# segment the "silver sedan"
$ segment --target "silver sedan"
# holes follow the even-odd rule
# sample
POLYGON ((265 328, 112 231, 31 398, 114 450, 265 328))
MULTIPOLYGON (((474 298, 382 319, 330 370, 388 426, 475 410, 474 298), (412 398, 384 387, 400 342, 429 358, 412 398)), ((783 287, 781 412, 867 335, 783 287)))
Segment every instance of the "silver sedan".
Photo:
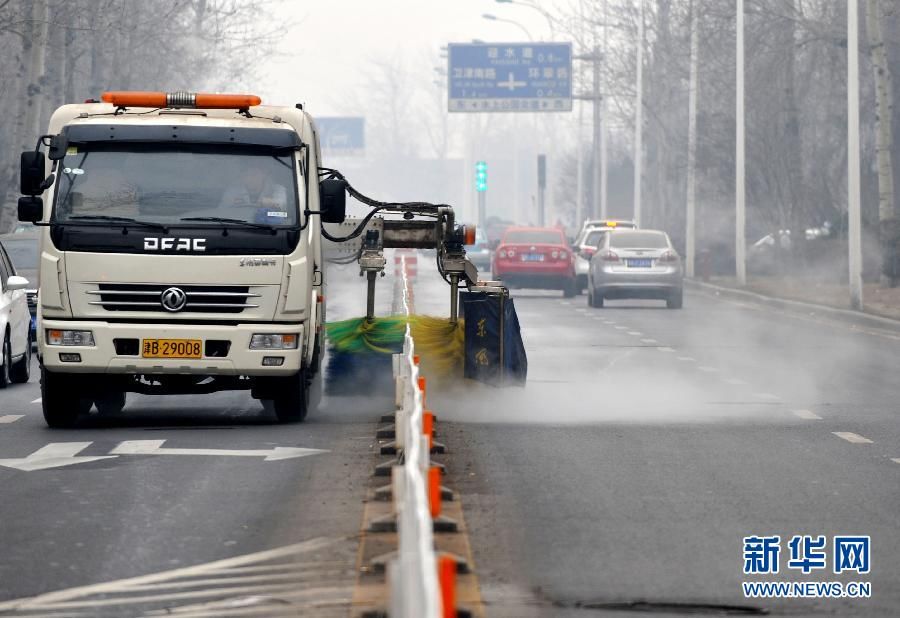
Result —
POLYGON ((665 300, 669 309, 682 308, 683 298, 682 284, 683 274, 681 259, 665 232, 653 230, 623 230, 611 230, 605 234, 590 263, 588 286, 588 304, 593 307, 603 307, 604 299, 648 298, 665 300))

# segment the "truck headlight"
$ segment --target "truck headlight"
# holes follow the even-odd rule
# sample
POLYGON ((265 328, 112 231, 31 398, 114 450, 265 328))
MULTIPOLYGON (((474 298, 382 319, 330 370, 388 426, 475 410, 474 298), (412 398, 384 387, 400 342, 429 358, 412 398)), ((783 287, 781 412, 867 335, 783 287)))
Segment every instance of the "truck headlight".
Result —
POLYGON ((268 350, 297 349, 299 338, 297 334, 254 334, 251 338, 249 346, 251 350, 268 350))
POLYGON ((94 346, 95 342, 91 331, 47 329, 46 334, 46 340, 49 345, 64 346, 94 346))

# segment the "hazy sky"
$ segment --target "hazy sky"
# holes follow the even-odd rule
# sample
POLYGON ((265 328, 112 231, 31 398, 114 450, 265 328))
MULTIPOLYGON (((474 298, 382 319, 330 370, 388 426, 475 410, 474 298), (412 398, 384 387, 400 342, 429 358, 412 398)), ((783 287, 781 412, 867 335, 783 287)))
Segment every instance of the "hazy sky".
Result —
MULTIPOLYGON (((439 47, 449 42, 470 42, 473 38, 488 41, 522 41, 527 39, 521 29, 511 24, 485 20, 481 14, 488 13, 520 22, 538 40, 549 40, 549 27, 545 18, 535 9, 483 0, 287 0, 282 13, 297 24, 286 32, 279 47, 282 56, 267 63, 256 91, 268 102, 283 103, 305 102, 313 115, 359 114, 365 110, 351 109, 356 104, 348 102, 348 93, 357 93, 369 60, 384 60, 403 55, 412 66, 445 66, 446 61, 439 57, 439 47)), ((554 2, 544 1, 540 5, 551 10, 554 2)))

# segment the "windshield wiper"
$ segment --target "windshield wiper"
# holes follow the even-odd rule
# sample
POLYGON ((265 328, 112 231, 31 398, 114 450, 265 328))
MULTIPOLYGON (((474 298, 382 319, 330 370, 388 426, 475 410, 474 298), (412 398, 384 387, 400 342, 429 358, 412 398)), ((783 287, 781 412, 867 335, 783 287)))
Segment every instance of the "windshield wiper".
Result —
POLYGON ((238 219, 218 217, 185 217, 178 220, 188 222, 207 222, 231 224, 250 228, 266 230, 274 234, 276 231, 276 227, 271 225, 256 223, 238 219))
POLYGON ((63 223, 74 220, 95 221, 105 221, 118 223, 129 224, 163 230, 164 231, 168 230, 168 226, 158 223, 139 220, 133 218, 127 217, 100 215, 71 215, 63 221, 58 221, 55 223, 63 223))

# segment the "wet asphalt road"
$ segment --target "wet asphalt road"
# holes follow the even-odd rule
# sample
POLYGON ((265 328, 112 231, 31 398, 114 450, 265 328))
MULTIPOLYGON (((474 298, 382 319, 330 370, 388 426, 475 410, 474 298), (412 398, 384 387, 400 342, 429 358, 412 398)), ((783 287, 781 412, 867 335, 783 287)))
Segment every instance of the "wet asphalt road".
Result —
MULTIPOLYGON (((896 615, 900 609, 898 528, 900 435, 898 423, 900 336, 692 293, 678 312, 652 302, 614 302, 599 310, 587 308, 584 296, 565 301, 558 292, 514 291, 530 363, 528 386, 502 390, 470 384, 428 395, 441 421, 439 439, 449 447, 447 484, 460 493, 488 615, 501 617, 623 615, 614 605, 643 602, 659 616, 682 615, 701 606, 739 605, 791 616, 896 615), (872 572, 864 576, 815 572, 808 577, 786 568, 786 540, 793 535, 865 534, 872 536, 872 572), (872 584, 871 600, 746 600, 741 593, 741 581, 866 581, 872 584), (782 567, 779 576, 743 576, 742 537, 753 534, 782 536, 782 567)), ((0 458, 21 458, 52 442, 90 442, 79 456, 105 456, 125 440, 165 440, 165 448, 263 450, 282 445, 327 451, 277 462, 251 457, 175 454, 131 455, 29 473, 0 466, 0 615, 132 615, 155 609, 193 606, 196 616, 224 615, 223 601, 288 597, 302 615, 346 615, 353 587, 363 497, 375 457, 372 438, 377 418, 390 404, 373 398, 330 397, 304 425, 276 426, 245 393, 169 399, 133 397, 123 418, 90 421, 77 430, 49 430, 42 424, 36 382, 0 394, 0 458), (68 589, 51 604, 20 612, 9 611, 9 600, 68 589), (108 587, 70 590, 109 581, 108 587)), ((428 260, 422 260, 416 291, 417 312, 445 314, 448 288, 429 274, 428 260)), ((363 287, 335 285, 329 292, 331 319, 361 312, 363 287)), ((381 313, 388 312, 390 280, 379 287, 381 313)))
MULTIPOLYGON (((451 454, 448 483, 460 491, 488 615, 505 617, 623 615, 622 606, 675 616, 732 605, 786 615, 897 615, 900 611, 900 536, 898 530, 900 459, 900 334, 851 327, 814 314, 796 315, 697 293, 687 293, 684 310, 666 310, 663 303, 618 301, 603 309, 588 308, 584 295, 567 301, 557 292, 513 290, 530 362, 529 383, 524 389, 460 388, 432 398, 451 454), (741 581, 870 581, 871 599, 744 599, 741 581), (832 574, 832 535, 871 535, 872 570, 869 575, 832 574), (743 575, 743 536, 778 534, 783 539, 779 575, 743 575), (807 575, 788 567, 788 541, 794 535, 825 535, 829 544, 827 569, 807 575)), ((439 296, 444 290, 420 282, 418 298, 439 296)))

